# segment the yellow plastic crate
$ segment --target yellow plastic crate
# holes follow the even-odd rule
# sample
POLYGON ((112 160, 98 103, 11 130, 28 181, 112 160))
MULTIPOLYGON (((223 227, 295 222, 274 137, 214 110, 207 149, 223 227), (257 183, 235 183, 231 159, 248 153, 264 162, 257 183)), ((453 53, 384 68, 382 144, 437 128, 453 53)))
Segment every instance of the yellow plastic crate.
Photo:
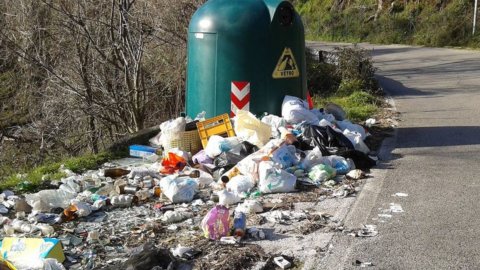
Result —
POLYGON ((194 131, 188 131, 182 132, 178 139, 171 140, 171 141, 163 145, 165 151, 167 151, 173 148, 180 148, 178 149, 185 151, 193 153, 191 154, 193 155, 199 152, 202 148, 202 143, 200 139, 199 134, 197 130, 192 130, 194 131))
POLYGON ((216 135, 224 137, 231 137, 236 136, 230 120, 229 115, 226 113, 219 116, 202 121, 197 123, 198 133, 204 149, 208 143, 208 139, 213 135, 216 135))

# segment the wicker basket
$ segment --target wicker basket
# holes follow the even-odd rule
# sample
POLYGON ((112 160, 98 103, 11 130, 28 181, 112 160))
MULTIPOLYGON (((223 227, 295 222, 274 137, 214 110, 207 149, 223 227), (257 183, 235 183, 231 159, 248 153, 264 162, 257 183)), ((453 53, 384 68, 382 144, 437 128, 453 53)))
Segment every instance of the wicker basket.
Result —
POLYGON ((167 151, 173 148, 178 148, 181 150, 189 152, 193 155, 197 153, 201 150, 202 150, 202 144, 199 135, 198 130, 191 130, 193 131, 188 131, 182 132, 178 139, 171 140, 171 141, 163 145, 165 151, 167 151))

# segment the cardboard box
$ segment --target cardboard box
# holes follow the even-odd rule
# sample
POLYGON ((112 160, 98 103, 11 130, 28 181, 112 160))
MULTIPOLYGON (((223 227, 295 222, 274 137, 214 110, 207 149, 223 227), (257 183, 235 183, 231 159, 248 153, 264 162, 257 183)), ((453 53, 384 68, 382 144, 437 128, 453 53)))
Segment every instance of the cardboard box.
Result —
POLYGON ((14 266, 16 262, 36 261, 48 258, 53 258, 62 263, 64 262, 65 258, 62 245, 60 240, 52 238, 19 238, 5 237, 1 244, 1 255, 3 259, 10 261, 14 266))
POLYGON ((129 152, 130 156, 134 157, 145 158, 149 156, 154 155, 157 153, 158 149, 153 147, 141 145, 133 145, 129 146, 129 152))

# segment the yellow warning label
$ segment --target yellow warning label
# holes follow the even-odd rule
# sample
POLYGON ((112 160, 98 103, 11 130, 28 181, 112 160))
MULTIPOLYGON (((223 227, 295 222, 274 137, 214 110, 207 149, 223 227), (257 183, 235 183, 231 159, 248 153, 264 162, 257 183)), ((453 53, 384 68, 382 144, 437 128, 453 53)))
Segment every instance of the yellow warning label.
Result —
POLYGON ((277 79, 288 78, 292 78, 299 77, 300 73, 296 62, 293 54, 290 48, 286 47, 283 52, 278 62, 272 75, 273 78, 277 79))

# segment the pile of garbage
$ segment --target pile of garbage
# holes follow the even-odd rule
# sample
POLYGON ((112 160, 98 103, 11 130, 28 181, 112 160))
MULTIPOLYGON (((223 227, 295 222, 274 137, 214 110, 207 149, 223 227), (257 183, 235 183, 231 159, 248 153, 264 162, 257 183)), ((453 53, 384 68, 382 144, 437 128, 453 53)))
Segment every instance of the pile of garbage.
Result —
MULTIPOLYGON (((320 110, 309 108, 308 103, 298 98, 286 96, 282 108, 282 116, 265 115, 259 119, 247 111, 239 111, 232 120, 228 116, 212 119, 204 119, 204 113, 194 120, 182 117, 161 123, 161 133, 150 141, 158 147, 137 146, 131 147, 131 155, 143 158, 136 165, 120 167, 115 164, 105 164, 102 169, 77 174, 62 168, 67 177, 58 182, 50 183, 51 188, 31 194, 17 195, 7 189, 0 194, 0 208, 2 229, 0 236, 4 239, 1 246, 2 262, 6 269, 89 269, 114 267, 118 269, 149 269, 156 266, 161 269, 184 264, 205 266, 205 251, 211 249, 242 249, 243 256, 251 261, 269 259, 258 250, 243 250, 241 244, 245 241, 261 241, 269 236, 262 229, 250 224, 300 224, 304 220, 316 220, 323 226, 326 218, 312 213, 271 207, 264 198, 273 193, 301 193, 307 190, 328 190, 331 197, 347 197, 356 191, 347 179, 359 180, 376 162, 364 141, 369 134, 364 127, 346 120, 342 108, 331 104, 320 110), (181 141, 187 133, 197 135, 181 141)), ((291 267, 291 262, 281 256, 268 260, 283 268, 291 267)), ((224 267, 222 253, 207 259, 224 267)), ((245 267, 245 263, 236 266, 233 262, 231 270, 245 267)), ((306 234, 319 227, 304 228, 306 234)), ((313 191, 313 200, 321 194, 313 191)))

